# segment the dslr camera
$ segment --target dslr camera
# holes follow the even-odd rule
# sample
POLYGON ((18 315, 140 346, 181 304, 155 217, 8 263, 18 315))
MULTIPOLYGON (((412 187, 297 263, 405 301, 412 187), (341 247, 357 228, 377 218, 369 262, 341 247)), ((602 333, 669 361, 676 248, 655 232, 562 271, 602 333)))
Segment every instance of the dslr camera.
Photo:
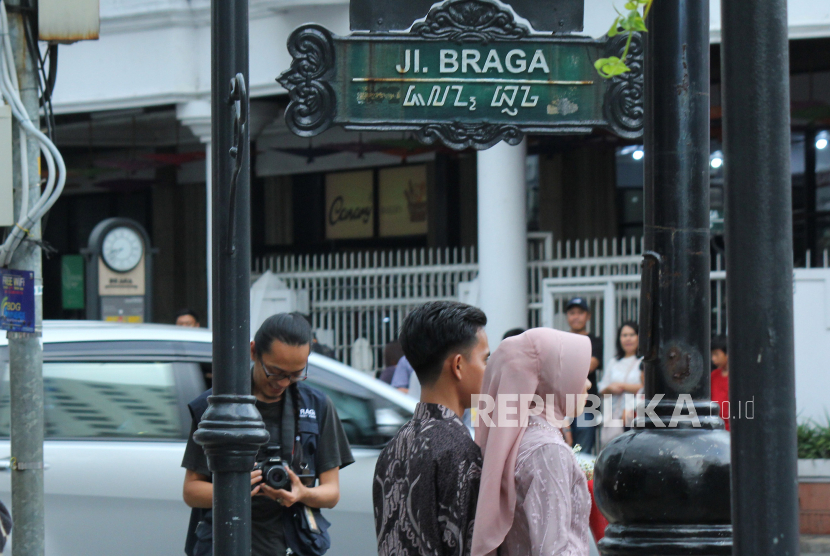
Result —
POLYGON ((258 469, 262 470, 262 479, 263 483, 274 489, 291 490, 291 481, 288 472, 288 467, 280 455, 281 447, 278 445, 269 445, 263 448, 265 458, 254 466, 254 470, 258 469))

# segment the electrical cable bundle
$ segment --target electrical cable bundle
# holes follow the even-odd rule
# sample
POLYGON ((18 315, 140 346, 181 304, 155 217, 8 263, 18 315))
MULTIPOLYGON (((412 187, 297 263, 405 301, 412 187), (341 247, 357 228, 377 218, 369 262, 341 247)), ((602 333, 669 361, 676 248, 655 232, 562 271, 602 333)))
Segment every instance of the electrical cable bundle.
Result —
POLYGON ((21 209, 19 219, 0 248, 0 267, 8 266, 16 249, 29 233, 29 228, 41 219, 57 200, 63 190, 66 180, 66 168, 62 157, 55 144, 32 123, 19 95, 19 87, 9 33, 9 27, 5 2, 0 0, 0 94, 11 107, 12 113, 20 126, 20 165, 23 185, 21 209), (33 205, 29 201, 29 184, 27 134, 37 141, 48 171, 46 186, 41 195, 33 205), (28 214, 24 211, 29 207, 28 214))

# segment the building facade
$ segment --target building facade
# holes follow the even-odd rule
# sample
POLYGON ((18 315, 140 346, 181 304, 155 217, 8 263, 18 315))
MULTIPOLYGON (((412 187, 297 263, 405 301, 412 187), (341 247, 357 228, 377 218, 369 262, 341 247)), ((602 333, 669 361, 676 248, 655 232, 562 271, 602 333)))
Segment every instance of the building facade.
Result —
MULTIPOLYGON (((285 43, 294 27, 314 21, 341 35, 349 34, 348 1, 250 0, 250 70, 252 162, 252 243, 254 259, 277 254, 313 255, 425 248, 477 248, 483 297, 494 287, 503 305, 488 310, 497 321, 494 330, 526 325, 527 273, 523 246, 528 232, 550 232, 556 240, 637 239, 642 235, 642 150, 639 144, 599 131, 583 136, 531 136, 521 147, 459 152, 422 145, 406 133, 353 133, 334 128, 312 140, 292 136, 281 119, 288 98, 275 79, 291 64, 285 43)), ((155 250, 153 311, 157 322, 172 322, 176 310, 191 306, 207 318, 210 286, 210 5, 208 0, 101 0, 101 40, 61 46, 54 102, 56 142, 64 154, 70 174, 65 193, 49 214, 44 236, 57 253, 44 262, 44 318, 81 318, 84 311, 67 302, 62 286, 63 258, 79 255, 96 223, 113 216, 133 218, 148 230, 155 250)), ((792 156, 796 257, 817 259, 830 247, 830 120, 830 5, 822 0, 790 0, 793 147, 792 156)), ((719 75, 719 3, 711 1, 713 250, 717 250, 718 219, 722 217, 719 75)), ((585 0, 585 35, 602 36, 615 16, 612 0, 585 0)))

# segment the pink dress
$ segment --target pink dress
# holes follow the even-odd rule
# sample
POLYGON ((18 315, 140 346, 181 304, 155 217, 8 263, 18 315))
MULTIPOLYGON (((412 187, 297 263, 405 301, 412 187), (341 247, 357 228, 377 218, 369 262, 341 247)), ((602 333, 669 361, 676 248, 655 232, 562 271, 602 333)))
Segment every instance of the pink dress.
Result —
POLYGON ((590 499, 585 475, 571 449, 564 441, 560 432, 541 417, 533 416, 519 446, 515 471, 516 483, 516 506, 513 524, 499 549, 498 556, 587 556, 589 552, 589 530, 590 499))

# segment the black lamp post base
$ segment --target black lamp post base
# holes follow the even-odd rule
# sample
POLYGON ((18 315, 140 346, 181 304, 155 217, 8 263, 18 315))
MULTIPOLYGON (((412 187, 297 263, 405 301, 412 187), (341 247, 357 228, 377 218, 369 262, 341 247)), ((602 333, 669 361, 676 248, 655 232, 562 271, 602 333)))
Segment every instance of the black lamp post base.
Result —
POLYGON ((711 556, 732 555, 732 525, 611 525, 606 527, 605 536, 599 544, 603 556, 626 556, 630 555, 645 556, 651 555, 670 556, 711 556))
POLYGON ((594 492, 596 503, 610 523, 599 546, 603 554, 619 556, 730 555, 732 548, 732 529, 730 523, 730 437, 719 418, 702 420, 701 427, 656 428, 652 427, 632 430, 616 438, 603 448, 596 462, 594 478, 594 492))

